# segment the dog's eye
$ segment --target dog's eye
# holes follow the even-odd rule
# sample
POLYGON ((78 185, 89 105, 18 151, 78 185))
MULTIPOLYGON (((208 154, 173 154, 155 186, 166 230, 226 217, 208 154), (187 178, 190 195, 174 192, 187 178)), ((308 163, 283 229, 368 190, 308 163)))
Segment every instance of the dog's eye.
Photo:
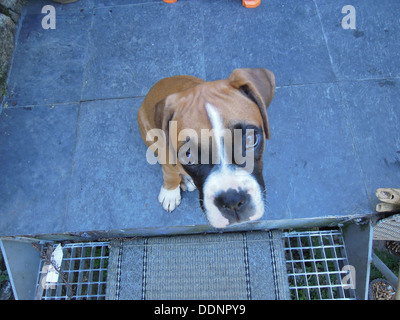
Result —
POLYGON ((187 152, 186 150, 186 157, 188 161, 187 163, 189 166, 193 164, 194 164, 194 160, 192 156, 192 153, 190 152, 190 148, 187 152))
POLYGON ((253 148, 256 147, 259 141, 257 134, 253 131, 255 130, 246 130, 245 138, 246 148, 247 149, 253 148))
POLYGON ((195 146, 189 146, 187 141, 180 149, 178 153, 178 158, 181 164, 186 165, 190 165, 188 166, 194 165, 198 163, 197 151, 195 146))
POLYGON ((185 164, 186 165, 192 165, 196 164, 196 160, 192 153, 191 152, 189 148, 185 153, 185 157, 181 157, 180 159, 181 163, 185 164))

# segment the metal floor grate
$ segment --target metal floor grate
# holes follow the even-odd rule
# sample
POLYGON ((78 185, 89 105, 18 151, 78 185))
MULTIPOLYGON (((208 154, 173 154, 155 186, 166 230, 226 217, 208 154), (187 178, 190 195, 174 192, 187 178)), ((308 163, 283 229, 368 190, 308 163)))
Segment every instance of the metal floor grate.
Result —
MULTIPOLYGON (((91 300, 100 300, 105 299, 106 292, 107 272, 109 253, 109 242, 90 242, 86 243, 75 243, 67 244, 62 247, 63 253, 62 262, 60 268, 62 272, 59 277, 57 283, 46 284, 46 277, 48 266, 46 259, 46 250, 42 250, 42 255, 37 284, 37 298, 44 300, 84 299, 91 300)), ((54 250, 58 245, 53 245, 54 250)))
MULTIPOLYGON (((345 299, 355 299, 354 289, 350 288, 347 280, 349 272, 344 240, 340 231, 335 230, 331 231, 285 232, 283 237, 289 287, 292 300, 345 299)), ((90 242, 86 243, 71 243, 63 246, 63 256, 60 268, 61 272, 57 283, 45 284, 45 278, 48 262, 46 258, 46 248, 42 250, 42 257, 39 270, 37 284, 37 298, 44 300, 85 299, 101 300, 106 298, 107 271, 109 256, 109 242, 90 242)), ((58 246, 53 244, 53 250, 58 246)))
POLYGON ((289 282, 289 287, 291 294, 291 298, 295 300, 348 299, 355 299, 355 291, 351 287, 353 279, 349 276, 351 268, 348 263, 346 253, 344 241, 340 231, 335 230, 331 231, 292 232, 284 234, 285 255, 289 282))

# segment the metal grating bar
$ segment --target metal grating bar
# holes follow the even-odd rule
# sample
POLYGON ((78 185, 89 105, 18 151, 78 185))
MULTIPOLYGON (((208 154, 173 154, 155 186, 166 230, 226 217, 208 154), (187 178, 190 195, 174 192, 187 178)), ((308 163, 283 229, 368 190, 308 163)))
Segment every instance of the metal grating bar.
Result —
MULTIPOLYGON (((63 245, 63 257, 60 270, 61 270, 67 283, 66 285, 60 275, 57 283, 47 286, 43 284, 43 267, 46 263, 45 259, 41 259, 37 285, 37 291, 43 290, 41 297, 42 300, 86 299, 100 300, 105 299, 106 291, 107 274, 109 251, 109 242, 90 242, 86 243, 74 243, 63 245)), ((52 247, 55 248, 57 244, 52 247)))
POLYGON ((350 288, 348 283, 342 280, 348 274, 348 270, 342 268, 348 265, 344 241, 341 232, 337 230, 331 230, 329 231, 286 232, 283 236, 288 277, 289 279, 289 287, 292 299, 299 300, 347 299, 355 299, 355 294, 354 289, 350 288))
MULTIPOLYGON (((283 234, 284 246, 289 284, 292 299, 301 300, 328 299, 355 299, 355 293, 353 289, 347 287, 348 283, 342 283, 343 277, 347 275, 348 271, 342 268, 348 264, 344 241, 340 230, 326 231, 292 232, 283 234)), ((50 287, 44 287, 40 298, 44 300, 75 299, 105 299, 109 250, 109 242, 91 242, 87 243, 74 243, 63 245, 63 260, 60 268, 68 285, 63 282, 60 275, 58 283, 50 287)), ((42 288, 43 274, 39 273, 37 285, 38 293, 42 288)), ((42 258, 39 271, 45 266, 45 260, 42 258)))

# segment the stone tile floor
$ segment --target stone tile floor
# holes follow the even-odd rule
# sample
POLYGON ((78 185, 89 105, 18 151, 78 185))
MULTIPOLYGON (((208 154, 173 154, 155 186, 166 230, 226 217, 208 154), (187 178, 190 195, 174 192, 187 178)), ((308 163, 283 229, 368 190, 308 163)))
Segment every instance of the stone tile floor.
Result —
POLYGON ((156 198, 163 179, 160 167, 148 165, 145 158, 146 148, 138 132, 136 114, 145 94, 154 83, 164 77, 181 74, 189 74, 208 80, 226 78, 237 67, 266 67, 275 73, 278 88, 269 110, 272 138, 266 145, 264 168, 268 205, 263 220, 231 228, 242 230, 332 223, 373 213, 375 209, 375 188, 400 186, 400 2, 392 1, 355 0, 351 2, 356 11, 356 30, 342 29, 344 1, 313 0, 293 1, 263 0, 257 9, 245 9, 239 0, 180 0, 171 6, 159 0, 81 0, 73 4, 61 5, 48 1, 30 0, 23 11, 17 35, 17 42, 8 79, 8 93, 3 102, 0 120, 0 235, 87 234, 94 230, 118 234, 161 234, 212 231, 199 207, 197 192, 184 193, 181 205, 171 214, 164 213, 156 198), (53 5, 56 12, 56 29, 42 29, 42 9, 45 4, 53 5))

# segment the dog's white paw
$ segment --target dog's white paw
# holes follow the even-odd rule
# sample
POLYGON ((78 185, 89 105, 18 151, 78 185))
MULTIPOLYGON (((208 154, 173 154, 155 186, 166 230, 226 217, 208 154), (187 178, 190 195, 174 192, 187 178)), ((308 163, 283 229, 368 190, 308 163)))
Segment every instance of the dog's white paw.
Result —
POLYGON ((183 175, 182 177, 181 188, 183 191, 187 191, 191 192, 197 189, 191 177, 186 175, 183 175))
POLYGON ((162 186, 159 194, 158 199, 158 200, 166 211, 168 212, 172 212, 180 203, 181 201, 180 188, 179 185, 176 189, 170 190, 166 189, 162 186))

